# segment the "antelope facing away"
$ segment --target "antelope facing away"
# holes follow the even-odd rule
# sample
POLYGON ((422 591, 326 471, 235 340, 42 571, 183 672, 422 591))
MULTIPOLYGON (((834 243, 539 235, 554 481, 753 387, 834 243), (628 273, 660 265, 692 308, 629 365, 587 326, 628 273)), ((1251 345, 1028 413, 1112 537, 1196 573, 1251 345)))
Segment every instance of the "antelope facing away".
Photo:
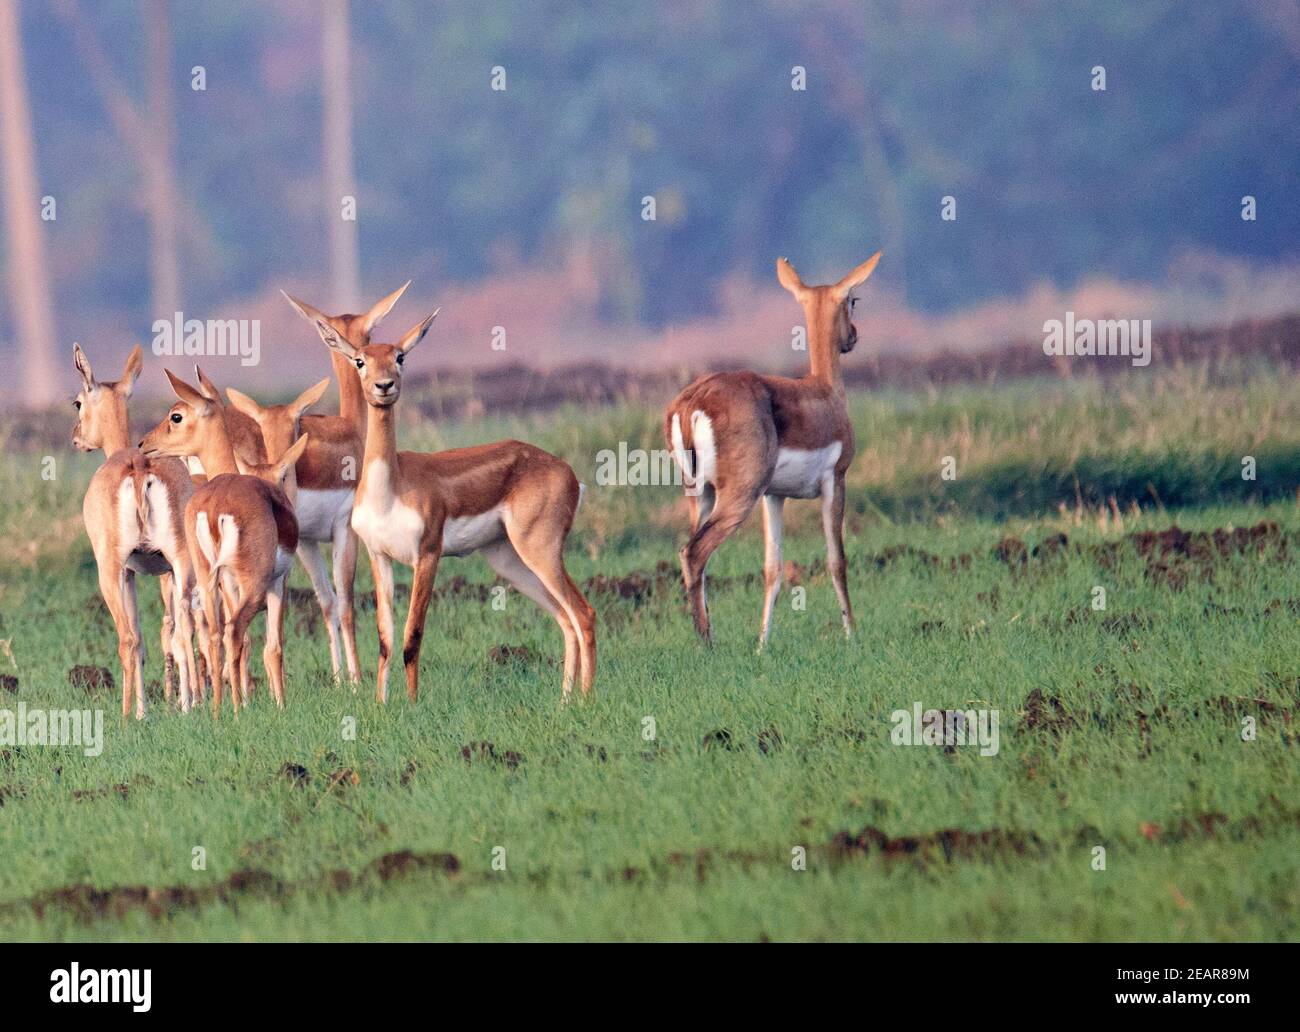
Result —
MULTIPOLYGON (((340 667, 340 640, 349 680, 355 683, 361 679, 356 650, 353 593, 357 555, 357 538, 350 522, 363 455, 366 429, 366 403, 352 363, 339 352, 329 352, 340 396, 339 415, 302 415, 300 428, 311 440, 296 469, 297 493, 295 509, 299 522, 299 558, 307 572, 321 608, 329 636, 332 667, 337 678, 340 667), (331 543, 333 586, 318 545, 331 543)), ((287 301, 314 326, 321 321, 354 347, 368 346, 372 331, 407 289, 409 282, 360 315, 327 316, 311 305, 284 294, 287 301)), ((259 422, 265 437, 268 432, 268 416, 242 396, 228 390, 232 403, 259 422)))
POLYGON ((395 408, 399 397, 403 361, 429 330, 436 311, 393 344, 352 345, 331 323, 318 319, 317 329, 328 346, 351 361, 368 407, 364 460, 351 522, 370 554, 375 585, 379 650, 377 699, 386 702, 389 664, 393 648, 393 560, 413 566, 414 576, 402 650, 409 700, 418 698, 418 664, 425 618, 440 558, 481 552, 494 570, 554 617, 566 642, 562 695, 567 701, 576 675, 584 695, 592 689, 596 665, 595 612, 566 571, 562 551, 583 491, 568 463, 540 449, 517 440, 427 454, 397 450, 395 408))
POLYGON ((281 486, 307 445, 303 437, 273 463, 243 463, 252 476, 241 473, 220 404, 166 371, 178 399, 162 422, 139 443, 145 455, 197 456, 210 479, 195 491, 184 511, 191 557, 208 633, 208 669, 213 672, 213 712, 221 712, 223 671, 230 684, 232 702, 236 715, 248 694, 246 641, 249 624, 264 605, 267 610, 266 643, 262 657, 274 699, 281 708, 285 702, 282 661, 284 602, 287 577, 298 542, 298 529, 291 502, 281 486))
POLYGON ((102 449, 107 459, 91 479, 83 503, 83 519, 96 558, 100 589, 118 633, 123 692, 122 713, 128 717, 134 696, 136 717, 143 720, 147 712, 143 688, 143 650, 134 576, 137 572, 159 575, 163 606, 161 649, 167 665, 166 692, 170 698, 172 668, 177 675, 180 707, 187 711, 201 692, 193 652, 193 626, 189 595, 195 583, 182 515, 194 489, 182 463, 173 458, 147 458, 130 444, 127 403, 143 365, 142 350, 138 344, 130 354, 119 382, 96 382, 90 363, 79 346, 74 344, 74 362, 83 382, 74 404, 79 416, 73 434, 73 445, 84 452, 102 449))
POLYGON ((854 439, 846 405, 840 358, 856 345, 851 292, 868 278, 880 258, 879 251, 834 285, 807 286, 784 257, 777 261, 777 279, 804 308, 810 358, 810 374, 798 379, 745 372, 716 373, 698 378, 675 398, 666 411, 665 433, 687 487, 692 534, 680 553, 684 584, 697 630, 707 641, 712 639, 705 584, 705 567, 714 550, 741 526, 760 497, 763 502, 765 592, 759 642, 760 651, 769 641, 774 604, 781 588, 783 507, 786 498, 820 498, 829 569, 839 601, 845 633, 851 637, 853 618, 847 583, 842 531, 845 505, 845 474, 854 455, 854 439))

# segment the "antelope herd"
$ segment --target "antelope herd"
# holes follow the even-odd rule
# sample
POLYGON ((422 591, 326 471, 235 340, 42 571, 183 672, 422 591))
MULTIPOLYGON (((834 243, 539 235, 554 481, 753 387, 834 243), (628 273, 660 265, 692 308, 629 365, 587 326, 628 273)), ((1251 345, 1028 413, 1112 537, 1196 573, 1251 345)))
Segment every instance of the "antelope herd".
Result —
MULTIPOLYGON (((87 487, 82 513, 97 563, 100 589, 118 633, 123 715, 144 719, 143 648, 134 574, 158 575, 163 608, 160 642, 166 666, 166 696, 186 712, 210 696, 218 716, 227 685, 235 714, 249 700, 248 631, 258 612, 267 610, 264 670, 276 706, 285 706, 283 647, 287 579, 295 554, 308 573, 325 622, 334 677, 359 682, 353 591, 358 537, 368 550, 374 582, 378 638, 377 701, 386 703, 394 643, 393 562, 414 568, 402 652, 408 698, 416 701, 425 617, 441 557, 481 553, 494 571, 554 617, 564 640, 562 697, 567 701, 576 680, 584 696, 593 689, 596 666, 595 611, 566 570, 563 551, 584 491, 568 463, 534 446, 515 440, 433 453, 397 451, 395 414, 405 359, 427 334, 437 310, 393 343, 372 343, 372 334, 410 282, 361 315, 330 315, 285 294, 328 348, 340 396, 339 415, 308 414, 330 384, 323 379, 286 405, 264 406, 231 387, 224 402, 216 385, 196 366, 197 387, 164 370, 177 400, 135 447, 130 444, 128 401, 144 365, 137 345, 117 382, 98 381, 82 348, 74 344, 74 362, 81 379, 73 444, 106 457, 87 487), (320 552, 320 543, 332 545, 332 572, 320 552)), ((767 644, 782 577, 782 517, 785 498, 820 498, 831 574, 847 635, 853 628, 843 544, 845 474, 855 452, 839 359, 856 345, 852 291, 872 274, 879 252, 832 286, 806 286, 786 259, 777 260, 778 280, 804 308, 810 358, 809 375, 796 379, 743 372, 706 375, 681 392, 666 411, 664 431, 687 490, 692 534, 680 553, 684 585, 698 633, 708 642, 712 636, 705 586, 707 560, 762 498, 765 551, 760 650, 767 644)))

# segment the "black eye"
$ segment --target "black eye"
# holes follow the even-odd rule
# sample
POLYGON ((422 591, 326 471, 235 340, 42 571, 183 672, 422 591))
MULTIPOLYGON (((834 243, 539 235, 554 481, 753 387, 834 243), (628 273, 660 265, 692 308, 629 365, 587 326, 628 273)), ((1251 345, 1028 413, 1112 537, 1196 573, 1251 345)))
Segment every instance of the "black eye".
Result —
POLYGON ((82 404, 80 399, 75 399, 73 403, 74 409, 80 410, 82 404))
POLYGON ((356 368, 360 369, 364 369, 364 360, 361 358, 357 358, 355 361, 356 368))
POLYGON ((400 352, 396 355, 396 362, 399 366, 403 364, 404 358, 404 354, 400 352))
POLYGON ((176 412, 171 414, 170 420, 173 424, 177 424, 181 423, 183 418, 181 413, 176 412))
POLYGON ((858 298, 854 297, 850 299, 850 309, 851 311, 855 308, 858 298))

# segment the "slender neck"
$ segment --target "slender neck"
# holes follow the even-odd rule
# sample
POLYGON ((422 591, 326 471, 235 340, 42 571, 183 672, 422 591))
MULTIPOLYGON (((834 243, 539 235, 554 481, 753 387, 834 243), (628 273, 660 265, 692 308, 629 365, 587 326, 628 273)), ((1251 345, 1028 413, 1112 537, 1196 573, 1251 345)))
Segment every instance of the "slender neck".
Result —
POLYGON ((224 474, 239 472, 235 459, 235 455, 225 423, 224 413, 214 413, 208 421, 209 429, 202 442, 198 456, 206 476, 210 478, 224 474))
POLYGON ((125 404, 121 403, 110 410, 113 418, 107 419, 102 438, 102 446, 106 459, 119 451, 130 446, 129 419, 125 404))
POLYGON ((396 474, 397 456, 395 420, 395 406, 381 407, 367 405, 365 449, 363 463, 363 477, 367 469, 373 470, 373 463, 383 462, 390 478, 396 474))
POLYGON ((350 360, 341 354, 331 351, 330 356, 340 395, 339 415, 355 427, 364 435, 368 424, 367 407, 362 386, 355 368, 350 360))
POLYGON ((839 349, 834 342, 833 320, 808 318, 807 323, 809 339, 810 372, 808 378, 830 384, 839 391, 844 392, 839 349))

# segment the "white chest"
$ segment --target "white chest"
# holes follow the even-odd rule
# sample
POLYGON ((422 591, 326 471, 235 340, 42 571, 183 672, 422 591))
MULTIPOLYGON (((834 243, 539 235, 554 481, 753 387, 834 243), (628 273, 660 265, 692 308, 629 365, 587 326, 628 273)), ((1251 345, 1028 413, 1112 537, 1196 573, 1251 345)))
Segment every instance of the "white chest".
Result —
POLYGON ((823 481, 834 468, 842 452, 842 442, 836 441, 820 449, 795 449, 783 447, 779 449, 776 464, 767 493, 784 497, 811 498, 821 495, 823 481))
POLYGON ((413 566, 419 555, 419 545, 424 533, 424 521, 420 514, 404 503, 392 493, 386 463, 377 462, 367 469, 351 515, 351 525, 370 551, 413 566))
POLYGON ((335 528, 341 524, 346 524, 353 509, 356 492, 354 488, 343 488, 324 490, 309 490, 298 488, 295 504, 295 514, 298 521, 300 538, 308 541, 327 542, 333 539, 335 528))

